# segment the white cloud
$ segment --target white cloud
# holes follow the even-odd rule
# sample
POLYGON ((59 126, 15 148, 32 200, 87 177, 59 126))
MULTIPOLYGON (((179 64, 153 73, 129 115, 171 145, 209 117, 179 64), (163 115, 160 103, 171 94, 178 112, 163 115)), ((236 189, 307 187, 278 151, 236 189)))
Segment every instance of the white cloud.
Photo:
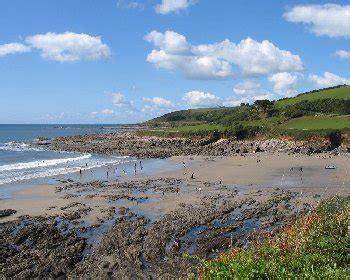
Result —
POLYGON ((303 23, 307 25, 310 29, 310 31, 319 36, 325 35, 331 37, 350 37, 350 5, 323 4, 325 5, 298 5, 293 7, 286 12, 284 16, 288 21, 296 23, 303 23))
POLYGON ((155 9, 157 13, 165 15, 170 13, 177 12, 185 10, 198 1, 194 0, 162 0, 162 1, 160 4, 156 5, 155 9))
POLYGON ((248 79, 250 80, 245 80, 235 85, 233 89, 234 93, 240 97, 237 98, 229 99, 228 102, 245 103, 257 100, 266 99, 273 99, 273 95, 269 92, 262 88, 260 83, 255 80, 248 79))
POLYGON ((329 72, 325 72, 323 76, 314 75, 310 75, 309 78, 309 80, 315 84, 317 86, 321 88, 331 87, 334 86, 346 84, 350 84, 350 80, 349 78, 345 78, 329 72))
POLYGON ((150 104, 151 107, 155 109, 169 109, 174 107, 173 103, 169 100, 165 99, 161 97, 155 97, 151 98, 143 98, 143 101, 150 104))
POLYGON ((111 115, 115 113, 113 110, 109 109, 105 109, 101 111, 102 114, 107 115, 111 115))
POLYGON ((350 51, 342 50, 340 50, 336 52, 336 55, 341 58, 344 59, 350 59, 350 51))
POLYGON ((216 106, 221 104, 221 99, 213 94, 199 91, 190 91, 192 92, 188 92, 184 95, 183 100, 191 107, 209 107, 216 106))
POLYGON ((295 55, 288 51, 280 49, 267 40, 259 42, 249 38, 243 40, 237 45, 231 42, 227 39, 220 43, 209 45, 201 45, 196 48, 196 53, 204 55, 210 55, 224 60, 232 64, 237 65, 241 68, 244 74, 251 75, 267 75, 278 72, 289 71, 299 71, 303 70, 303 64, 301 58, 297 55, 295 55))
POLYGON ((102 42, 100 37, 95 37, 85 34, 80 34, 69 32, 63 33, 53 33, 39 34, 32 36, 26 38, 26 43, 35 48, 41 50, 41 56, 46 59, 62 62, 75 62, 83 60, 95 60, 110 56, 110 50, 108 46, 102 42))
POLYGON ((32 49, 28 46, 18 43, 10 43, 6 44, 0 45, 0 57, 12 54, 30 52, 31 50, 32 49))
POLYGON ((246 80, 242 80, 244 81, 238 83, 234 86, 233 91, 235 95, 225 100, 222 104, 227 107, 233 107, 238 106, 242 103, 251 103, 257 100, 264 100, 266 99, 271 100, 276 99, 275 96, 268 91, 262 88, 261 84, 255 79, 248 79, 246 80))
POLYGON ((164 33, 153 31, 145 36, 145 40, 152 43, 160 49, 154 50, 147 56, 147 61, 160 68, 173 71, 178 71, 188 78, 202 80, 224 79, 233 76, 232 67, 237 66, 247 75, 270 75, 279 72, 291 72, 303 70, 303 64, 299 56, 295 55, 288 51, 281 50, 268 41, 258 42, 250 38, 243 40, 238 44, 233 43, 228 40, 219 43, 204 45, 192 45, 188 43, 185 36, 172 31, 167 31, 164 33))
POLYGON ((254 80, 245 80, 241 82, 235 85, 235 86, 233 89, 234 93, 238 95, 245 96, 249 96, 254 95, 258 93, 261 93, 261 87, 260 83, 259 83, 254 80))
POLYGON ((298 75, 285 72, 281 72, 273 75, 269 77, 269 81, 273 83, 274 83, 274 91, 279 95, 286 97, 290 97, 297 94, 296 88, 297 88, 298 79, 298 75))
POLYGON ((168 54, 184 54, 189 53, 191 47, 188 43, 185 36, 182 35, 172 31, 167 31, 163 33, 157 31, 153 31, 151 32, 145 36, 145 40, 152 43, 168 54))
POLYGON ((132 102, 128 101, 124 95, 120 93, 112 93, 112 101, 113 105, 114 105, 118 107, 128 107, 132 106, 132 102))

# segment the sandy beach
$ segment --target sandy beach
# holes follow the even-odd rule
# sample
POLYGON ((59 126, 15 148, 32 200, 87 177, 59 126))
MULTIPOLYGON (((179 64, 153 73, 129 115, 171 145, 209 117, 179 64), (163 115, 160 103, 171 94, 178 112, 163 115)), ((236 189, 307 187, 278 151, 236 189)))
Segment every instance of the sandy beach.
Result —
POLYGON ((184 258, 183 253, 206 258, 213 258, 233 245, 242 246, 247 244, 251 235, 266 232, 275 233, 282 226, 301 214, 312 210, 321 200, 334 195, 349 196, 348 155, 332 156, 328 154, 310 156, 272 153, 255 153, 228 157, 200 156, 178 156, 169 159, 176 168, 172 171, 159 169, 159 173, 154 175, 132 175, 106 180, 62 180, 56 184, 33 186, 13 193, 12 198, 1 200, 1 208, 16 210, 15 214, 1 218, 1 245, 14 250, 4 254, 7 260, 0 265, 9 277, 20 273, 21 277, 69 275, 73 277, 91 276, 99 277, 111 274, 115 277, 145 278, 152 276, 164 276, 182 277, 196 271, 198 260, 184 258), (23 258, 19 252, 38 251, 39 256, 29 253, 23 258), (61 244, 60 249, 46 251, 53 244, 61 244), (326 170, 325 165, 336 165, 336 170, 326 170), (10 262, 19 262, 21 266, 11 267, 10 262), (49 255, 50 259, 48 263, 44 261, 49 255), (51 272, 45 273, 48 266, 51 272), (55 241, 49 236, 56 236, 55 241), (30 269, 34 264, 36 269, 30 269))
MULTIPOLYGON (((205 188, 201 182, 207 182, 233 186, 242 189, 281 188, 287 190, 302 192, 306 194, 319 194, 322 199, 331 195, 349 195, 350 174, 348 170, 349 166, 349 157, 345 155, 332 157, 325 155, 312 156, 279 154, 268 154, 263 153, 243 156, 224 157, 186 156, 170 158, 181 167, 173 171, 160 172, 155 176, 131 176, 118 178, 122 181, 163 178, 172 178, 184 180, 188 180, 202 188, 205 194, 205 188), (326 165, 335 165, 337 170, 325 170, 326 165), (194 180, 190 179, 194 172, 194 180)), ((17 214, 1 219, 2 222, 15 219, 22 215, 59 215, 63 213, 60 209, 67 203, 80 201, 82 199, 64 198, 56 190, 57 185, 40 185, 16 192, 13 198, 2 201, 2 208, 16 210, 17 214)), ((169 196, 169 201, 163 200, 156 204, 160 204, 163 212, 173 210, 176 205, 184 202, 188 203, 195 202, 197 198, 197 193, 186 190, 186 199, 177 195, 175 200, 169 196)), ((103 206, 103 202, 95 201, 95 206, 103 206)), ((96 212, 92 220, 99 216, 96 212)))

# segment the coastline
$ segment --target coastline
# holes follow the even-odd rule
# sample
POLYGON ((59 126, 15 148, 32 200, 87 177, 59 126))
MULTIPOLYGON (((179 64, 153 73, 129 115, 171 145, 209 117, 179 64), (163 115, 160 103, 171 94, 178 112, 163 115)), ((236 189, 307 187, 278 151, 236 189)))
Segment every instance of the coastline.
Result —
MULTIPOLYGON (((13 197, 2 201, 2 209, 14 209, 16 213, 0 219, 1 245, 10 251, 1 253, 6 257, 0 265, 7 277, 18 275, 22 277, 55 277, 62 274, 71 277, 101 277, 106 276, 135 278, 162 277, 184 277, 197 271, 198 258, 184 258, 184 253, 202 258, 212 258, 234 246, 241 247, 249 244, 250 236, 267 232, 273 235, 288 222, 314 209, 320 201, 335 195, 348 196, 350 179, 348 171, 348 155, 337 151, 307 155, 309 150, 301 145, 282 141, 246 142, 240 150, 227 151, 239 143, 229 143, 222 141, 202 145, 204 140, 195 143, 195 147, 189 155, 183 156, 184 152, 194 147, 188 140, 167 139, 163 146, 157 145, 148 138, 144 142, 146 146, 141 146, 133 141, 123 147, 131 147, 140 154, 152 157, 164 150, 171 158, 158 161, 158 166, 144 164, 143 172, 138 168, 136 177, 132 175, 132 163, 129 167, 128 176, 104 179, 105 169, 93 170, 91 177, 80 178, 76 174, 51 184, 40 184, 14 192, 13 197), (335 165, 337 170, 326 170, 325 165, 335 165), (37 251, 40 257, 32 255, 30 251, 37 251), (60 248, 47 250, 58 243, 60 248), (177 150, 173 146, 189 145, 177 150), (15 267, 10 266, 12 262, 20 263, 15 267), (56 236, 56 241, 50 236, 56 236)), ((81 152, 91 148, 91 142, 85 146, 81 143, 81 152)), ((66 139, 92 138, 96 136, 79 136, 66 139)), ((114 149, 108 149, 106 153, 115 153, 114 149)), ((77 141, 71 148, 79 145, 77 141)))

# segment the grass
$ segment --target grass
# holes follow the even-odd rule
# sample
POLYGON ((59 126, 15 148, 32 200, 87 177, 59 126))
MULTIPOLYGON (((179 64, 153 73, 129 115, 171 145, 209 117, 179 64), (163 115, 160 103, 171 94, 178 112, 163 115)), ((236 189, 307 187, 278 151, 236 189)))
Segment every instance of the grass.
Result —
POLYGON ((141 131, 137 132, 141 135, 146 136, 171 137, 176 137, 197 136, 201 136, 208 135, 214 131, 223 132, 226 130, 226 127, 222 125, 218 124, 200 124, 196 125, 185 125, 169 128, 157 129, 153 129, 141 131))
POLYGON ((235 249, 215 260, 209 261, 205 261, 201 270, 201 279, 349 279, 350 275, 350 264, 349 260, 350 246, 350 198, 335 197, 326 201, 322 202, 316 210, 310 214, 301 218, 294 223, 285 227, 276 239, 268 238, 262 241, 255 243, 251 248, 245 249, 235 249))
POLYGON ((296 97, 288 99, 282 100, 280 100, 276 102, 276 106, 280 108, 285 107, 289 105, 293 105, 300 102, 305 100, 309 100, 309 101, 328 98, 341 99, 350 99, 350 86, 346 86, 348 87, 343 87, 339 88, 326 90, 300 95, 296 97))
POLYGON ((280 117, 272 117, 270 118, 261 119, 257 120, 243 121, 239 122, 244 126, 251 126, 268 127, 274 127, 279 126, 282 121, 282 118, 280 117))
POLYGON ((280 126, 289 129, 302 129, 311 130, 332 129, 343 129, 350 128, 350 116, 332 116, 334 117, 328 116, 307 116, 289 120, 280 126))

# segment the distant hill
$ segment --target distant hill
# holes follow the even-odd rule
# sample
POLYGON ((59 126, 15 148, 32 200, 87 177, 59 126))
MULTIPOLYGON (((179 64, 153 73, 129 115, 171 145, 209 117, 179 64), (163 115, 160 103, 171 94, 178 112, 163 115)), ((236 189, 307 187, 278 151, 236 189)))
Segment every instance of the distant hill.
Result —
POLYGON ((340 86, 317 90, 305 93, 299 94, 298 96, 291 98, 286 99, 282 99, 276 102, 277 107, 285 107, 289 105, 293 105, 302 101, 306 100, 310 101, 329 98, 334 99, 342 99, 349 100, 350 98, 350 86, 346 85, 342 85, 340 86))
POLYGON ((331 88, 322 89, 300 94, 296 97, 283 99, 272 102, 267 100, 261 101, 257 101, 253 104, 245 104, 235 107, 223 107, 195 109, 185 110, 169 113, 149 121, 144 124, 151 128, 145 132, 149 135, 166 136, 190 136, 192 135, 201 136, 216 132, 226 135, 240 135, 240 137, 253 137, 258 134, 267 134, 271 135, 282 134, 295 134, 302 132, 303 135, 312 133, 317 136, 332 130, 350 131, 350 86, 343 85, 331 88))

